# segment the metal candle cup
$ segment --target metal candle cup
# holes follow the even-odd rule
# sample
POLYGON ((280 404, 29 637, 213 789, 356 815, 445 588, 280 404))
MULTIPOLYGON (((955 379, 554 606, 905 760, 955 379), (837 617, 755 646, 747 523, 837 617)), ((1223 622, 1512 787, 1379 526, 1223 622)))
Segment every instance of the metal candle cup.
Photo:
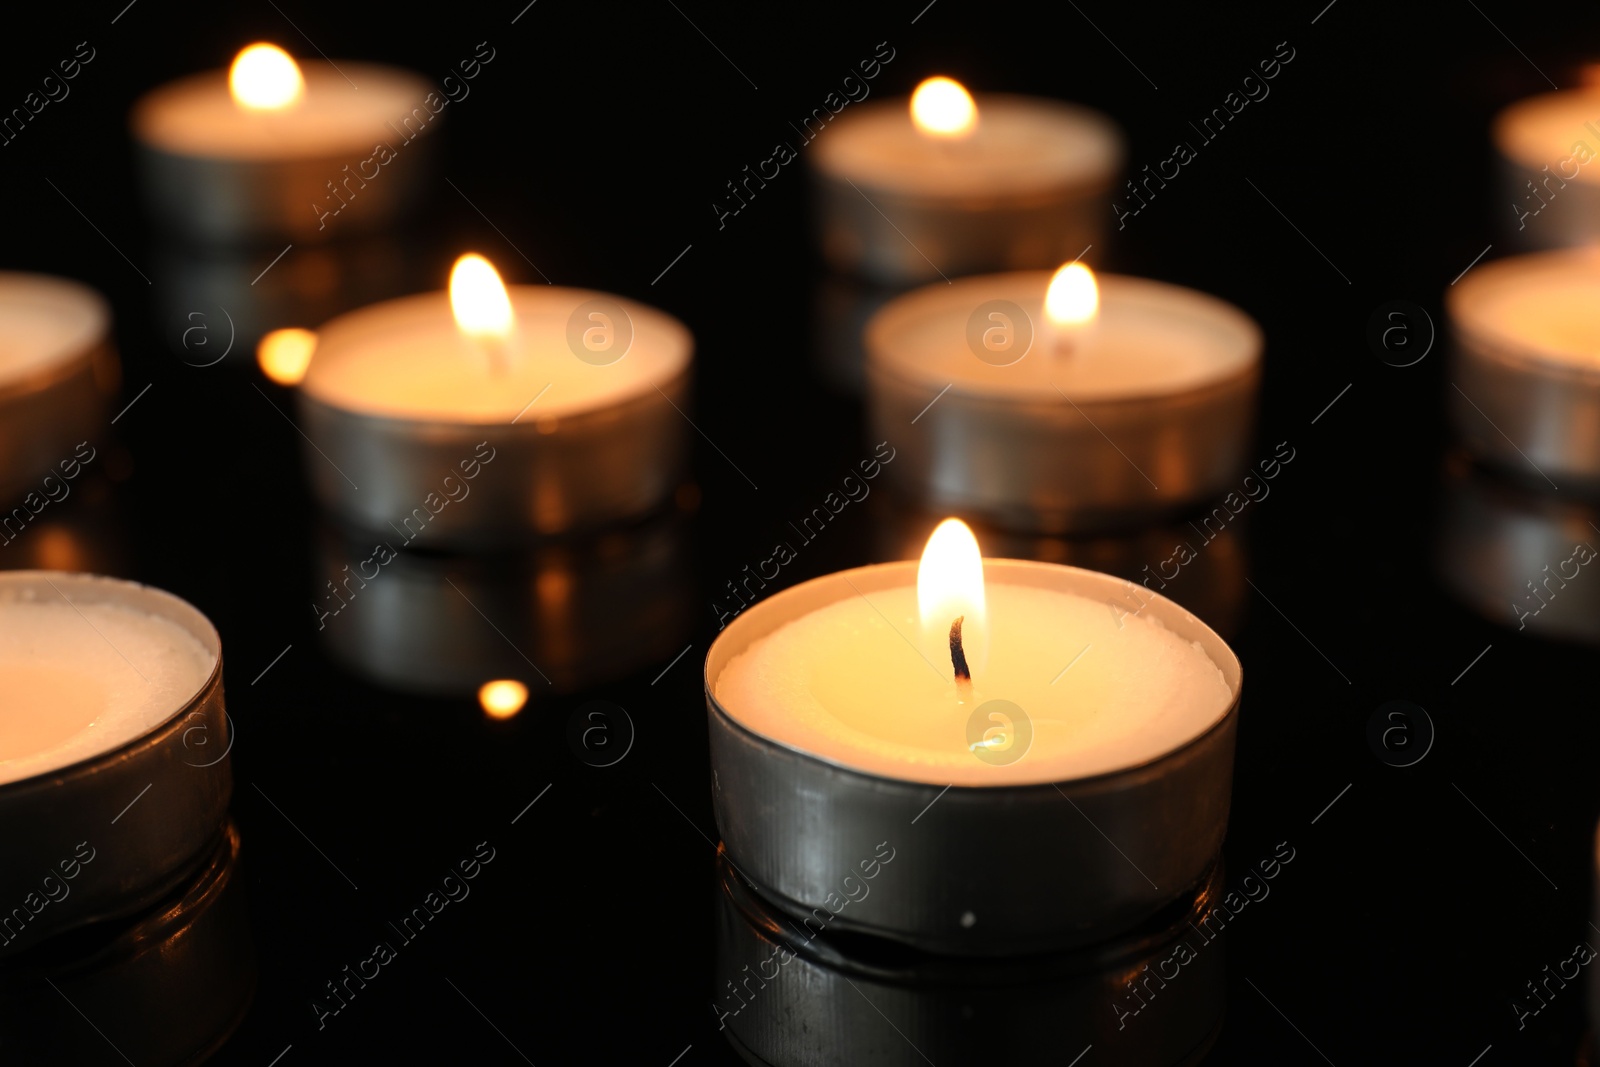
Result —
POLYGON ((1511 104, 1495 117, 1492 136, 1497 151, 1500 188, 1506 206, 1498 209, 1509 243, 1526 251, 1591 245, 1600 240, 1600 167, 1595 162, 1600 156, 1600 88, 1592 87, 1540 94, 1511 104))
POLYGON ((1045 99, 1003 94, 977 94, 977 125, 971 136, 960 142, 938 143, 915 128, 906 97, 856 105, 841 114, 811 151, 819 236, 823 254, 834 268, 892 285, 985 271, 1053 266, 1102 241, 1108 217, 1104 199, 1120 171, 1124 152, 1121 134, 1109 118, 1092 110, 1045 99))
MULTIPOLYGON (((724 855, 719 863, 717 950, 713 1006, 727 1039, 747 1061, 777 1067, 823 1067, 845 1062, 881 1067, 923 1064, 922 1050, 933 1051, 941 1065, 1066 1062, 1085 1044, 1096 1043, 1122 1067, 1168 1067, 1199 1062, 1220 1031, 1226 995, 1225 948, 1209 924, 1225 884, 1219 864, 1201 884, 1138 929, 1086 950, 998 960, 935 957, 802 926, 745 887, 724 855), (1140 1014, 1142 1000, 1132 992, 1142 986, 1155 1004, 1159 1019, 1124 1019, 1120 1028, 1108 1026, 1113 1018, 1140 1014)), ((879 878, 893 877, 892 865, 879 878)))
MULTIPOLYGON (((886 840, 901 840, 893 879, 884 878, 830 923, 838 929, 868 933, 936 952, 960 955, 1008 955, 1084 946, 1137 926, 1201 881, 1220 851, 1227 824, 1241 673, 1238 660, 1219 636, 1180 606, 1155 594, 1142 595, 1143 611, 1181 638, 1194 643, 1217 665, 1234 698, 1213 726, 1147 762, 1092 777, 1016 785, 944 786, 868 773, 780 743, 744 727, 716 695, 717 678, 736 656, 789 622, 842 599, 916 583, 915 562, 863 567, 809 581, 755 603, 730 623, 708 651, 705 674, 716 819, 731 861, 770 900, 800 918, 827 907, 841 881, 886 840)), ((1024 561, 987 559, 983 564, 988 581, 1075 592, 1111 603, 1125 596, 1130 584, 1094 572, 1024 561)))
POLYGON ((1156 327, 1216 355, 1222 371, 1198 374, 1191 383, 1151 381, 1084 392, 1040 378, 1041 388, 1016 388, 1006 378, 1032 361, 1051 359, 1040 304, 1051 277, 1045 272, 981 276, 925 287, 893 301, 873 318, 866 330, 869 401, 875 436, 895 443, 901 454, 889 472, 897 484, 930 509, 974 516, 1011 528, 1062 533, 1134 526, 1227 493, 1246 464, 1260 378, 1261 334, 1253 320, 1228 303, 1195 291, 1138 278, 1100 275, 1102 335, 1114 315, 1156 327), (995 327, 1009 332, 1005 351, 990 352, 984 340, 995 327), (941 353, 955 375, 930 366, 929 355, 941 353))
POLYGON ((6 842, 7 863, 0 867, 0 925, 30 898, 41 899, 43 878, 61 879, 60 862, 72 859, 78 842, 88 842, 94 860, 82 864, 68 894, 29 914, 27 922, 3 927, 10 938, 0 948, 2 957, 54 934, 92 922, 129 915, 149 906, 186 878, 211 849, 225 821, 233 783, 229 758, 233 730, 224 709, 220 637, 205 615, 173 595, 135 583, 80 574, 23 571, 0 573, 0 588, 45 599, 65 594, 76 606, 105 601, 164 618, 185 630, 217 658, 209 679, 164 720, 130 742, 56 770, 0 785, 0 841, 6 842))
POLYGON ((249 113, 231 100, 227 70, 192 75, 152 90, 136 103, 130 119, 147 208, 164 229, 206 244, 279 241, 316 242, 332 236, 384 229, 421 202, 435 170, 435 126, 444 107, 443 98, 426 79, 401 69, 364 63, 309 61, 300 63, 306 103, 321 113, 308 117, 289 107, 280 113, 249 113), (261 136, 228 137, 230 131, 259 127, 261 136))
POLYGON ((1454 337, 1451 364, 1450 415, 1457 432, 1472 453, 1530 486, 1600 492, 1600 330, 1584 331, 1600 295, 1600 253, 1587 249, 1512 257, 1475 267, 1446 292, 1445 307, 1454 337))
MULTIPOLYGON (((686 420, 692 340, 683 324, 656 309, 602 293, 548 286, 513 286, 509 291, 518 320, 529 326, 528 348, 542 348, 544 358, 591 363, 595 373, 609 373, 648 345, 655 354, 656 369, 579 408, 559 409, 559 382, 545 399, 536 385, 501 413, 413 415, 374 409, 356 388, 333 395, 320 387, 319 373, 351 352, 439 340, 438 362, 459 359, 458 343, 445 294, 425 294, 377 304, 336 318, 320 331, 310 371, 298 390, 299 421, 308 442, 303 456, 314 494, 335 517, 357 527, 401 539, 394 547, 485 548, 512 544, 531 536, 593 529, 646 514, 671 496, 685 475, 688 453, 686 420), (603 357, 579 354, 586 316, 598 314, 629 332, 611 335, 633 350, 603 357), (459 502, 445 503, 451 484, 468 486, 459 502), (463 482, 467 469, 479 472, 463 482)), ((481 367, 461 366, 461 376, 484 372, 481 367)))
POLYGON ((111 311, 101 295, 75 282, 43 275, 0 272, 0 348, 16 350, 25 361, 11 368, 0 362, 0 498, 9 504, 29 489, 37 489, 46 475, 58 474, 58 464, 73 460, 75 446, 84 441, 105 440, 108 398, 117 385, 119 368, 110 337, 111 311))

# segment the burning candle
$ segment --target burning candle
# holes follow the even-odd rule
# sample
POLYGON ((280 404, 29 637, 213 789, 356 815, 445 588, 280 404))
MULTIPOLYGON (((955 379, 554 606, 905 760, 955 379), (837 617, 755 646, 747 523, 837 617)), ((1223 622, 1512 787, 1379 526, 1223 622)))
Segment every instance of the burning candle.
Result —
POLYGON ((692 340, 680 322, 657 310, 607 294, 545 285, 507 288, 482 256, 468 255, 456 262, 449 291, 384 302, 338 317, 318 331, 315 354, 298 391, 304 428, 312 445, 305 456, 314 486, 334 513, 359 526, 421 544, 458 544, 597 525, 643 513, 667 498, 676 487, 687 449, 684 414, 692 340))
MULTIPOLYGON (((0 736, 0 784, 36 776, 120 747, 168 719, 199 690, 215 668, 216 655, 178 622, 124 602, 90 599, 80 604, 71 594, 84 587, 81 582, 62 586, 58 596, 43 596, 35 588, 19 593, 14 584, 0 579, 0 690, 6 694, 7 728, 0 736)), ((166 596, 151 591, 152 599, 166 596)))
POLYGON ((105 439, 107 397, 117 381, 118 367, 110 339, 110 309, 101 296, 78 283, 43 275, 0 272, 0 460, 0 492, 8 504, 29 490, 45 491, 42 479, 76 469, 75 453, 80 442, 105 439))
POLYGON ((381 228, 419 200, 429 163, 423 161, 432 129, 448 101, 425 80, 409 72, 366 63, 321 61, 300 63, 272 44, 258 43, 241 50, 229 70, 199 73, 158 88, 137 101, 131 119, 150 207, 166 227, 211 242, 266 239, 319 240, 332 233, 381 228))
POLYGON ((967 511, 1021 529, 1071 530, 1121 524, 1173 511, 1224 492, 1245 462, 1260 374, 1261 334, 1254 322, 1235 307, 1193 290, 1131 277, 1094 275, 1085 265, 1072 262, 1052 275, 1036 272, 984 276, 924 287, 890 303, 869 322, 865 334, 870 402, 878 434, 905 446, 892 474, 916 496, 947 510, 967 511))
POLYGON ((1600 487, 1600 327, 1593 314, 1600 303, 1600 253, 1589 248, 1512 257, 1475 267, 1446 292, 1446 310, 1455 338, 1452 360, 1451 416, 1459 434, 1475 454, 1528 484, 1548 490, 1573 486, 1600 487))
POLYGON ((1501 111, 1493 124, 1493 139, 1499 155, 1502 191, 1508 202, 1500 217, 1511 243, 1527 250, 1586 245, 1600 241, 1600 124, 1600 85, 1542 94, 1515 103, 1501 111))
POLYGON ((1043 267, 1081 253, 1088 244, 1101 242, 1108 214, 1101 196, 1112 187, 1124 154, 1121 134, 1107 117, 1088 109, 1042 99, 1008 95, 973 95, 952 79, 937 76, 922 83, 910 98, 856 105, 835 119, 828 137, 817 141, 814 159, 820 204, 822 250, 836 268, 893 284, 992 270, 1043 267))
POLYGON ((0 928, 0 954, 18 950, 73 925, 136 912, 166 894, 187 869, 211 850, 224 821, 232 782, 228 759, 232 739, 222 702, 220 642, 211 624, 194 608, 169 594, 129 582, 67 572, 13 571, 0 573, 0 691, 5 694, 5 730, 0 732, 0 833, 10 861, 0 871, 0 897, 22 905, 29 896, 25 921, 0 928), (47 875, 70 883, 65 892, 39 879, 47 875), (117 834, 114 849, 105 835, 117 834))
POLYGON ((827 576, 780 593, 744 611, 712 646, 707 665, 716 811, 732 861, 776 899, 807 908, 821 902, 880 840, 901 838, 909 862, 903 878, 877 884, 849 921, 883 934, 947 951, 997 954, 1073 943, 1149 914, 1201 877, 1220 847, 1227 809, 1239 664, 1219 637, 1179 606, 1147 590, 1094 572, 1044 564, 981 559, 970 529, 951 519, 936 529, 919 564, 886 564, 827 576), (1123 855, 1109 849, 1085 817, 1114 838, 1123 855), (931 819, 921 837, 907 837, 913 819, 931 819), (1053 842, 1042 858, 1036 842, 1053 842))

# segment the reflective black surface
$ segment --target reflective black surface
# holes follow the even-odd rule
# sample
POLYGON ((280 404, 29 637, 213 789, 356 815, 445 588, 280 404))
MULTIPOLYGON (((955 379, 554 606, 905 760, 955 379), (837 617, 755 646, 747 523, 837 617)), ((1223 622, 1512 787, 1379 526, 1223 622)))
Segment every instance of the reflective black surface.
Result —
MULTIPOLYGON (((1408 301, 1407 340, 1443 331, 1439 296, 1515 218, 1493 189, 1487 122, 1505 102, 1574 81, 1600 26, 1593 8, 1488 4, 1410 11, 1357 2, 1199 6, 968 4, 837 6, 470 4, 436 8, 288 3, 226 8, 116 1, 102 7, 6 13, 0 107, 17 107, 86 39, 96 56, 0 150, 7 219, 0 268, 62 273, 96 286, 114 301, 125 376, 97 475, 0 551, 0 566, 86 564, 171 589, 208 613, 223 635, 244 893, 257 972, 253 1002, 213 1063, 533 1062, 739 1063, 714 1014, 718 894, 700 667, 728 589, 878 444, 863 437, 861 406, 815 356, 820 274, 806 243, 804 155, 719 224, 727 183, 764 159, 883 40, 896 51, 871 91, 905 93, 925 74, 945 71, 978 86, 1076 99, 1110 113, 1128 130, 1135 173, 1190 140, 1198 151, 1089 262, 1215 292, 1259 319, 1268 339, 1257 457, 1293 450, 1270 491, 1170 583, 1174 598, 1214 603, 1246 676, 1226 868, 1239 880, 1286 846, 1296 854, 1227 927, 1223 1024, 1205 1063, 1573 1063, 1583 1037, 1584 980, 1547 980, 1588 939, 1597 742, 1590 625, 1530 626, 1452 593, 1503 585, 1441 579, 1440 567, 1479 558, 1439 525, 1471 515, 1445 462, 1443 337, 1413 365, 1368 345, 1371 316, 1390 301, 1408 301), (689 620, 680 642, 571 693, 540 681, 532 645, 506 662, 533 690, 520 716, 492 722, 471 695, 415 696, 340 667, 318 627, 326 533, 308 501, 289 395, 256 373, 244 324, 287 325, 229 305, 277 279, 262 304, 277 309, 304 283, 314 316, 338 306, 316 250, 272 246, 208 258, 197 276, 141 220, 123 118, 135 94, 265 36, 301 53, 395 62, 439 79, 486 41, 496 55, 445 114, 442 179, 393 261, 360 268, 359 288, 440 287, 457 252, 482 250, 514 281, 590 286, 661 305, 696 332, 694 486, 662 521, 684 524, 682 568, 609 606, 623 632, 663 589, 676 599, 653 636, 689 620), (1294 59, 1210 142, 1192 128, 1280 49, 1294 59)), ((873 492, 801 546, 772 587, 915 550, 917 516, 873 492)), ((1037 548, 1040 555, 1136 575, 1174 557, 1181 531, 1037 548)), ((65 1062, 141 1063, 115 1017, 63 996, 50 1023, 81 1028, 65 1062)), ((494 612, 542 602, 528 589, 456 613, 448 637, 500 657, 514 628, 494 612)), ((1117 1010, 1105 1003, 1101 1038, 1052 1052, 1050 1063, 1116 1063, 1117 1010)), ((27 1062, 22 1041, 0 1033, 0 1058, 27 1062)), ((894 1047, 889 1028, 860 1035, 861 1048, 894 1047)), ((534 558, 596 559, 592 544, 534 558)), ((914 831, 937 835, 936 808, 914 831)))

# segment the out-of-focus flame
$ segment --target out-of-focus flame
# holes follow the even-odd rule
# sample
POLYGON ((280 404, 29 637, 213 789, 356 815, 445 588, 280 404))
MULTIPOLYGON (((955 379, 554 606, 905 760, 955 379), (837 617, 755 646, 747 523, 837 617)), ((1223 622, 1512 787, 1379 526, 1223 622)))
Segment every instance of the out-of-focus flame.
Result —
POLYGON ((918 130, 930 137, 953 140, 967 137, 974 131, 977 121, 977 110, 973 98, 960 83, 947 77, 938 76, 924 80, 913 93, 911 99, 911 112, 913 121, 918 130))
POLYGON ((258 365, 266 377, 278 384, 286 386, 296 385, 304 378, 312 358, 317 341, 316 334, 309 330, 291 327, 274 330, 264 335, 258 343, 257 352, 258 365))
POLYGON ((234 101, 243 108, 260 111, 278 111, 294 105, 304 95, 305 83, 298 65, 285 51, 270 43, 254 43, 242 50, 234 60, 229 73, 229 88, 234 101))
POLYGON ((479 690, 479 702, 486 714, 494 719, 508 719, 520 712, 526 703, 528 696, 528 689, 523 683, 513 680, 503 679, 486 682, 479 690))
POLYGON ((460 256, 452 268, 449 285, 450 300, 455 321, 461 332, 471 337, 483 339, 504 339, 511 334, 514 322, 508 293, 497 271, 484 257, 474 252, 460 256))

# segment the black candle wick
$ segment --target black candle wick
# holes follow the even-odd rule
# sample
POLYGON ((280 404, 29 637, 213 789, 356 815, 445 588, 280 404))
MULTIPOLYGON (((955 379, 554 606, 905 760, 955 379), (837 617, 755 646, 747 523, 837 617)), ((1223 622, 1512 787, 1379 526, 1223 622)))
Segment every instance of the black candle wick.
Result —
POLYGON ((949 646, 955 679, 959 682, 963 681, 970 682, 971 674, 964 650, 962 636, 962 626, 965 616, 958 616, 952 623, 949 633, 949 646))

